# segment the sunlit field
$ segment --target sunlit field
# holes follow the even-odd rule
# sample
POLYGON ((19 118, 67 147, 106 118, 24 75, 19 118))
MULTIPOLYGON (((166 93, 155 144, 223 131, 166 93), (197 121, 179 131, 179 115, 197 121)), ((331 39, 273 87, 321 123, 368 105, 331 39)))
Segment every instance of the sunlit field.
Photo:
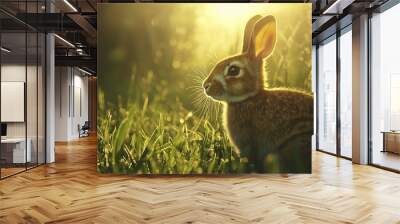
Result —
MULTIPOLYGON (((210 70, 219 60, 241 52, 243 32, 247 20, 255 15, 274 15, 278 25, 278 37, 274 53, 265 62, 266 80, 265 86, 269 88, 282 87, 311 92, 311 50, 310 39, 311 19, 310 4, 146 4, 100 4, 98 22, 98 154, 97 162, 98 170, 103 173, 154 174, 226 174, 246 172, 247 158, 241 156, 239 151, 233 148, 222 124, 222 103, 215 102, 204 94, 202 83, 210 70)), ((269 172, 277 172, 272 160, 269 172)))
MULTIPOLYGON (((100 172, 114 172, 148 174, 191 174, 236 173, 241 171, 239 155, 232 148, 221 126, 216 122, 212 123, 206 118, 195 116, 178 102, 172 105, 174 112, 164 111, 151 104, 146 100, 143 105, 134 104, 125 108, 121 108, 113 113, 109 111, 100 119, 99 130, 99 149, 104 148, 98 152, 98 164, 100 172)), ((161 102, 151 102, 156 104, 161 102)))

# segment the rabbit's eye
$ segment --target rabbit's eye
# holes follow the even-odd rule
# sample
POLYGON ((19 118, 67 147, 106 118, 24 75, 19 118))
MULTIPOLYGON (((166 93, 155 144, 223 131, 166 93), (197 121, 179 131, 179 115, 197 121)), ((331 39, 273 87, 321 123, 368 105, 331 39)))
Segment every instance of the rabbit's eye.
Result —
POLYGON ((236 65, 230 65, 227 71, 227 75, 230 76, 238 76, 240 73, 240 67, 239 67, 236 65))

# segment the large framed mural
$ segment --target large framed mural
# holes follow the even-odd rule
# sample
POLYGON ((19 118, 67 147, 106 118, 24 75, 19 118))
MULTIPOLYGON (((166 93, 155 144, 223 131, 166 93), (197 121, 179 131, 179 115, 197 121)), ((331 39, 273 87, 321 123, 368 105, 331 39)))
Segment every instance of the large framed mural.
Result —
POLYGON ((137 3, 133 4, 99 4, 98 19, 98 130, 97 166, 99 172, 125 174, 214 174, 267 173, 311 173, 311 139, 313 132, 313 96, 311 90, 311 4, 224 3, 137 3))

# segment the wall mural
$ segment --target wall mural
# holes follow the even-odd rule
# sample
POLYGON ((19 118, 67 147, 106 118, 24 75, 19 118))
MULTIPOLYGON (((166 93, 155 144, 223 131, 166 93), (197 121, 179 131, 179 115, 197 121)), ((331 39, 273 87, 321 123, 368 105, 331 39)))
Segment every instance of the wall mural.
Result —
POLYGON ((259 173, 311 173, 311 138, 313 131, 313 98, 311 90, 311 4, 222 3, 176 4, 139 3, 135 4, 99 4, 98 21, 98 171, 102 173, 147 174, 214 174, 259 173))

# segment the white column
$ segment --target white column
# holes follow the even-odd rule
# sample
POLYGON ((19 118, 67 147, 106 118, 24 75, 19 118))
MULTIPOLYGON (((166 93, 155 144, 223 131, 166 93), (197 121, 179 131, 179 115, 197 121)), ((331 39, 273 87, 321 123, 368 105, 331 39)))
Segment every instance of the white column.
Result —
POLYGON ((352 30, 352 65, 353 63, 352 70, 353 75, 352 84, 352 93, 353 97, 352 102, 352 159, 354 163, 363 164, 368 164, 368 15, 364 14, 353 19, 352 30))
POLYGON ((51 163, 55 161, 55 147, 54 143, 55 127, 55 50, 54 35, 50 33, 51 34, 47 34, 46 39, 47 50, 46 55, 47 65, 46 70, 47 68, 46 75, 47 73, 46 82, 47 87, 46 92, 47 102, 46 113, 47 117, 46 118, 46 141, 47 145, 46 152, 46 163, 51 163))
MULTIPOLYGON (((54 142, 55 130, 55 45, 54 34, 50 33, 46 35, 46 97, 46 163, 50 163, 55 162, 55 146, 54 142)), ((46 1, 46 12, 54 12, 54 6, 51 1, 46 1)))

